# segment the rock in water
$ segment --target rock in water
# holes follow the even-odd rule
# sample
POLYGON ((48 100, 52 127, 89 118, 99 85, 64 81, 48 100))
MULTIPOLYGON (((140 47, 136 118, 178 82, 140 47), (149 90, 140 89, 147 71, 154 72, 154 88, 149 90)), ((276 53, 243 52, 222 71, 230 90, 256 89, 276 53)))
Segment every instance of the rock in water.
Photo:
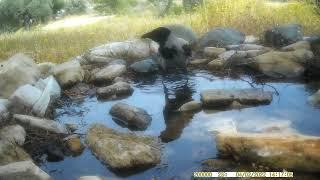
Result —
POLYGON ((219 132, 215 133, 216 145, 220 155, 223 157, 232 157, 237 160, 261 164, 269 167, 290 170, 313 172, 320 172, 320 137, 308 136, 297 134, 271 133, 231 133, 219 132))
POLYGON ((53 73, 55 77, 59 83, 62 87, 68 87, 73 85, 79 82, 82 82, 85 74, 78 61, 72 60, 74 61, 70 61, 60 64, 56 65, 53 69, 53 73))
POLYGON ((134 64, 130 65, 130 68, 134 71, 138 73, 150 73, 155 72, 159 70, 159 65, 151 59, 147 59, 145 60, 140 61, 133 63, 134 64))
POLYGON ((73 134, 75 135, 71 135, 65 138, 64 139, 65 143, 67 147, 74 155, 78 155, 82 153, 84 149, 84 147, 82 143, 81 142, 79 135, 73 134))
POLYGON ((93 81, 99 83, 108 82, 106 83, 112 82, 115 78, 120 76, 126 72, 126 66, 124 65, 114 64, 116 65, 110 65, 100 70, 96 73, 93 76, 93 81))
POLYGON ((132 94, 134 90, 133 89, 130 85, 129 83, 123 82, 119 81, 121 82, 117 82, 114 84, 106 87, 98 88, 97 91, 97 95, 99 98, 114 99, 119 99, 117 98, 128 96, 132 94))
POLYGON ((59 123, 55 121, 46 119, 29 116, 25 115, 15 114, 14 113, 13 118, 19 122, 29 125, 32 127, 38 128, 49 131, 55 133, 64 134, 68 134, 68 131, 65 125, 59 123))
POLYGON ((286 46, 301 40, 303 39, 303 30, 301 25, 297 24, 289 24, 287 25, 277 26, 270 29, 266 31, 264 36, 265 40, 265 43, 268 45, 276 47, 281 47, 286 46))
POLYGON ((229 28, 217 28, 208 32, 204 35, 201 38, 199 42, 200 47, 206 47, 210 46, 215 47, 224 47, 228 45, 242 44, 245 40, 245 35, 237 30, 229 28))
POLYGON ((252 106, 263 104, 269 104, 272 100, 272 92, 267 91, 263 91, 263 89, 234 89, 230 90, 220 89, 215 89, 211 90, 207 90, 202 92, 201 95, 201 100, 203 104, 203 106, 211 108, 224 108, 229 107, 231 106, 233 102, 237 102, 241 104, 241 105, 252 106))
POLYGON ((149 136, 138 136, 134 134, 130 133, 121 133, 109 128, 105 127, 104 125, 94 124, 88 130, 86 137, 86 141, 89 146, 95 155, 100 159, 107 163, 109 167, 113 169, 122 170, 140 168, 147 168, 155 165, 161 162, 161 154, 159 140, 158 138, 149 136))
POLYGON ((129 104, 120 103, 116 103, 118 104, 113 105, 110 111, 110 114, 118 120, 119 120, 127 126, 130 127, 132 127, 140 129, 146 129, 150 124, 152 119, 150 115, 144 110, 140 108, 128 105, 129 104))
POLYGON ((39 79, 41 74, 37 66, 32 59, 27 56, 23 54, 16 54, 10 58, 6 61, 0 63, 0 97, 7 98, 20 86, 27 84, 30 84, 34 83, 39 79))
POLYGON ((0 179, 7 180, 50 180, 52 179, 47 173, 42 170, 37 166, 30 160, 31 161, 23 161, 11 163, 3 166, 0 166, 0 179))
POLYGON ((190 101, 190 102, 183 104, 179 109, 179 111, 184 112, 193 111, 197 111, 201 110, 202 106, 202 103, 198 101, 190 101))

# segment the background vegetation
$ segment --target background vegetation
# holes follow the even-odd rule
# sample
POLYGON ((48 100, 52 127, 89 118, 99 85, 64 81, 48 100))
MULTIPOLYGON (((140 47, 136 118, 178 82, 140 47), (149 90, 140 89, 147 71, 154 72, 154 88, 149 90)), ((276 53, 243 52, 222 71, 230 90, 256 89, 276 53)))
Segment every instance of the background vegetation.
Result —
MULTIPOLYGON (((113 15, 83 26, 71 26, 52 29, 48 29, 44 23, 49 20, 60 18, 61 13, 68 14, 77 14, 87 12, 90 7, 89 1, 79 0, 0 0, 0 21, 2 30, 9 26, 16 27, 22 27, 21 17, 21 13, 28 9, 40 25, 35 24, 29 32, 22 29, 14 32, 7 32, 0 34, 0 59, 5 59, 18 52, 23 52, 32 56, 39 62, 45 61, 62 62, 67 60, 72 57, 82 54, 87 50, 95 46, 112 41, 116 41, 129 39, 137 37, 153 28, 166 24, 178 23, 187 25, 192 27, 194 31, 200 35, 206 32, 211 28, 220 26, 231 27, 238 29, 246 34, 261 35, 263 31, 275 25, 291 23, 299 23, 303 25, 307 35, 320 33, 320 17, 319 10, 316 5, 316 1, 290 1, 286 3, 275 3, 269 0, 204 0, 200 2, 200 5, 187 8, 183 5, 183 1, 174 1, 165 16, 159 17, 159 11, 155 3, 148 0, 91 0, 97 5, 92 7, 101 15, 113 15)), ((49 22, 50 25, 55 22, 49 22)))

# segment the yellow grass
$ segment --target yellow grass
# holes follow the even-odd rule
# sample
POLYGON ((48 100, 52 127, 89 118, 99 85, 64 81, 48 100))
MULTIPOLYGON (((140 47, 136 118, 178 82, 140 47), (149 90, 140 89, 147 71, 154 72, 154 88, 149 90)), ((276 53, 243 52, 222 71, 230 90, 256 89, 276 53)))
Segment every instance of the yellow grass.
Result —
POLYGON ((81 26, 76 25, 72 27, 68 26, 59 28, 47 28, 50 24, 44 27, 40 26, 30 31, 21 31, 14 33, 0 35, 0 59, 5 59, 18 52, 22 52, 30 55, 38 62, 49 61, 59 63, 81 54, 87 50, 98 45, 112 41, 118 41, 138 37, 145 32, 160 25, 178 23, 189 25, 200 35, 212 28, 220 26, 236 28, 247 34, 261 35, 264 30, 275 25, 279 24, 298 23, 304 25, 305 34, 320 34, 320 16, 317 14, 312 6, 301 2, 293 2, 285 4, 276 4, 268 2, 264 0, 216 0, 212 1, 208 0, 204 6, 198 9, 193 14, 185 14, 177 16, 170 16, 162 18, 158 18, 150 15, 146 16, 117 16, 106 18, 81 26))

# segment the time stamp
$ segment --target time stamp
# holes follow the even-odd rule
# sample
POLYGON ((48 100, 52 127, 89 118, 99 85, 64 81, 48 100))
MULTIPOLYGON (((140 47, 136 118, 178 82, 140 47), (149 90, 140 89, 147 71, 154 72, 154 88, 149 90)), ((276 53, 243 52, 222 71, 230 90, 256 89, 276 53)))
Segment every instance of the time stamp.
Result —
POLYGON ((197 178, 206 177, 221 177, 219 178, 226 177, 244 177, 242 178, 249 177, 272 177, 270 178, 278 177, 283 178, 287 177, 289 178, 294 177, 293 172, 194 172, 193 175, 193 177, 199 177, 197 178))

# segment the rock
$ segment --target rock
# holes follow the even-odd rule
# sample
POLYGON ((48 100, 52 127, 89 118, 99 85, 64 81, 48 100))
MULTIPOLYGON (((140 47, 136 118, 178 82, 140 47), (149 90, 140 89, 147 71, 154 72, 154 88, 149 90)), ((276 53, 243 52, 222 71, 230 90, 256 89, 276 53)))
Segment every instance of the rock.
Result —
POLYGON ((218 56, 226 51, 226 49, 224 48, 208 47, 207 46, 204 50, 204 56, 211 58, 217 58, 218 56))
POLYGON ((11 126, 7 126, 3 127, 0 131, 0 134, 1 140, 9 141, 9 142, 13 143, 13 142, 21 146, 24 144, 26 136, 26 133, 23 127, 19 125, 9 125, 11 126))
POLYGON ((190 101, 190 102, 183 104, 179 109, 179 111, 183 112, 192 111, 197 111, 201 110, 202 106, 202 103, 198 101, 190 101))
POLYGON ((224 47, 228 45, 240 44, 244 43, 245 39, 245 35, 242 33, 234 29, 228 28, 217 28, 208 32, 204 35, 202 37, 199 42, 200 47, 210 47, 208 46, 217 47, 224 47))
POLYGON ((138 136, 132 133, 124 133, 116 132, 115 130, 108 128, 103 125, 96 124, 91 126, 88 130, 86 137, 86 141, 88 145, 96 156, 100 159, 107 163, 110 168, 114 169, 123 170, 139 168, 145 168, 153 166, 161 162, 161 153, 159 141, 158 137, 144 136, 138 136))
POLYGON ((105 180, 105 178, 100 176, 82 176, 77 179, 79 180, 105 180))
POLYGON ((6 121, 8 119, 9 115, 9 109, 8 111, 9 105, 9 101, 6 99, 0 99, 0 122, 6 121))
POLYGON ((108 63, 115 59, 122 59, 129 60, 133 61, 142 59, 147 58, 154 54, 158 52, 159 45, 153 41, 152 41, 148 39, 136 39, 134 40, 127 41, 121 42, 114 42, 99 46, 92 49, 86 54, 86 58, 87 58, 89 62, 91 62, 93 58, 107 59, 108 63))
POLYGON ((223 69, 225 65, 225 61, 218 58, 219 59, 212 60, 212 61, 208 63, 208 69, 211 70, 219 70, 223 69))
POLYGON ((270 29, 266 31, 264 35, 265 41, 266 44, 272 46, 277 47, 281 47, 286 46, 301 40, 303 39, 303 30, 301 25, 297 24, 289 24, 287 25, 277 26, 270 29))
POLYGON ((126 72, 126 66, 122 65, 110 65, 100 70, 96 73, 93 75, 93 79, 91 79, 95 82, 112 82, 115 78, 120 76, 126 72))
POLYGON ((189 62, 191 63, 188 64, 192 65, 196 65, 194 66, 200 65, 207 64, 209 60, 207 59, 195 59, 189 62))
POLYGON ((235 101, 241 104, 241 105, 256 106, 254 105, 269 104, 272 100, 272 92, 267 91, 263 91, 263 89, 234 89, 230 90, 218 89, 214 89, 212 90, 208 90, 201 92, 201 100, 203 104, 203 106, 211 108, 222 108, 229 107, 235 101))
POLYGON ((312 104, 312 105, 316 105, 320 104, 320 90, 317 91, 317 92, 308 98, 308 102, 312 104))
POLYGON ((225 61, 229 61, 233 60, 242 59, 246 58, 248 54, 247 51, 241 51, 229 50, 231 51, 227 51, 219 55, 218 58, 225 61))
POLYGON ((50 100, 53 101, 59 99, 61 95, 61 89, 58 83, 54 77, 52 76, 50 76, 45 79, 39 79, 35 85, 37 88, 43 91, 43 94, 48 94, 50 96, 50 100))
POLYGON ((18 161, 31 160, 30 156, 19 146, 14 142, 6 141, 8 140, 2 140, 1 138, 0 143, 0 166, 8 164, 14 162, 18 161))
POLYGON ((59 82, 60 86, 64 87, 68 87, 80 82, 81 82, 84 80, 84 76, 85 74, 78 61, 76 61, 72 60, 74 61, 70 61, 60 64, 56 65, 53 69, 53 73, 58 82, 59 82))
POLYGON ((281 49, 285 51, 292 51, 302 49, 311 51, 311 46, 309 42, 307 41, 299 41, 293 44, 291 44, 282 48, 281 49))
POLYGON ((51 62, 43 62, 45 63, 41 63, 37 65, 39 70, 40 70, 41 74, 45 77, 52 75, 53 75, 53 68, 54 68, 56 64, 51 62))
POLYGON ((304 65, 310 60, 313 58, 313 53, 310 51, 302 49, 301 49, 293 51, 285 52, 272 51, 258 56, 253 58, 254 62, 250 64, 251 67, 263 73, 268 76, 278 78, 294 78, 301 77, 304 73, 305 69, 304 65))
POLYGON ((138 73, 150 73, 155 72, 159 70, 159 66, 156 62, 151 59, 148 59, 140 61, 133 63, 134 64, 130 65, 130 68, 134 71, 138 73))
POLYGON ((72 135, 71 135, 65 138, 64 139, 65 142, 67 147, 72 153, 77 155, 82 153, 84 149, 84 147, 82 143, 81 142, 79 135, 74 135, 76 134, 72 135))
POLYGON ((195 47, 197 43, 198 39, 197 35, 194 32, 191 28, 184 25, 178 24, 174 24, 165 26, 167 28, 176 36, 185 40, 193 47, 195 47))
POLYGON ((226 49, 229 50, 247 51, 252 50, 262 50, 267 49, 267 48, 261 45, 251 44, 240 44, 236 45, 230 45, 226 46, 226 49))
POLYGON ((49 144, 47 147, 46 151, 47 157, 47 161, 52 162, 58 162, 64 160, 64 155, 61 147, 60 147, 55 144, 49 144))
POLYGON ((37 166, 30 160, 31 161, 25 161, 15 162, 2 166, 0 166, 0 179, 11 180, 50 180, 52 179, 47 173, 42 170, 37 166))
POLYGON ((113 81, 113 83, 122 82, 126 82, 126 79, 122 77, 116 77, 113 81))
POLYGON ((132 94, 134 90, 133 89, 130 85, 130 84, 126 82, 123 82, 119 81, 121 82, 117 82, 114 84, 106 87, 98 88, 97 91, 97 95, 99 98, 110 99, 119 99, 117 98, 128 96, 132 94))
POLYGON ((127 63, 125 60, 121 59, 119 59, 111 61, 108 65, 125 65, 126 67, 127 63))
POLYGON ((10 58, 6 61, 0 63, 0 97, 5 98, 7 98, 19 87, 26 84, 30 84, 34 83, 40 78, 40 74, 41 74, 37 66, 32 59, 27 56, 23 54, 16 54, 10 58))
POLYGON ((32 127, 38 128, 49 131, 50 132, 61 134, 68 134, 68 131, 65 125, 59 123, 55 121, 46 119, 29 116, 25 115, 15 114, 14 113, 13 118, 16 120, 21 123, 29 125, 32 127))
POLYGON ((115 118, 125 124, 126 126, 141 129, 146 129, 150 124, 152 119, 150 115, 144 110, 140 108, 128 105, 129 104, 122 103, 118 103, 114 105, 113 105, 110 111, 110 114, 115 118))
POLYGON ((252 35, 248 35, 250 36, 246 36, 245 39, 244 43, 247 44, 257 44, 259 42, 259 38, 256 37, 252 35))
POLYGON ((232 157, 236 160, 250 162, 277 169, 285 169, 310 172, 320 172, 320 137, 308 136, 299 134, 269 133, 227 133, 222 131, 215 134, 216 144, 220 157, 232 157))
POLYGON ((247 50, 249 51, 245 51, 246 55, 246 58, 252 58, 263 54, 269 51, 267 50, 247 50))

